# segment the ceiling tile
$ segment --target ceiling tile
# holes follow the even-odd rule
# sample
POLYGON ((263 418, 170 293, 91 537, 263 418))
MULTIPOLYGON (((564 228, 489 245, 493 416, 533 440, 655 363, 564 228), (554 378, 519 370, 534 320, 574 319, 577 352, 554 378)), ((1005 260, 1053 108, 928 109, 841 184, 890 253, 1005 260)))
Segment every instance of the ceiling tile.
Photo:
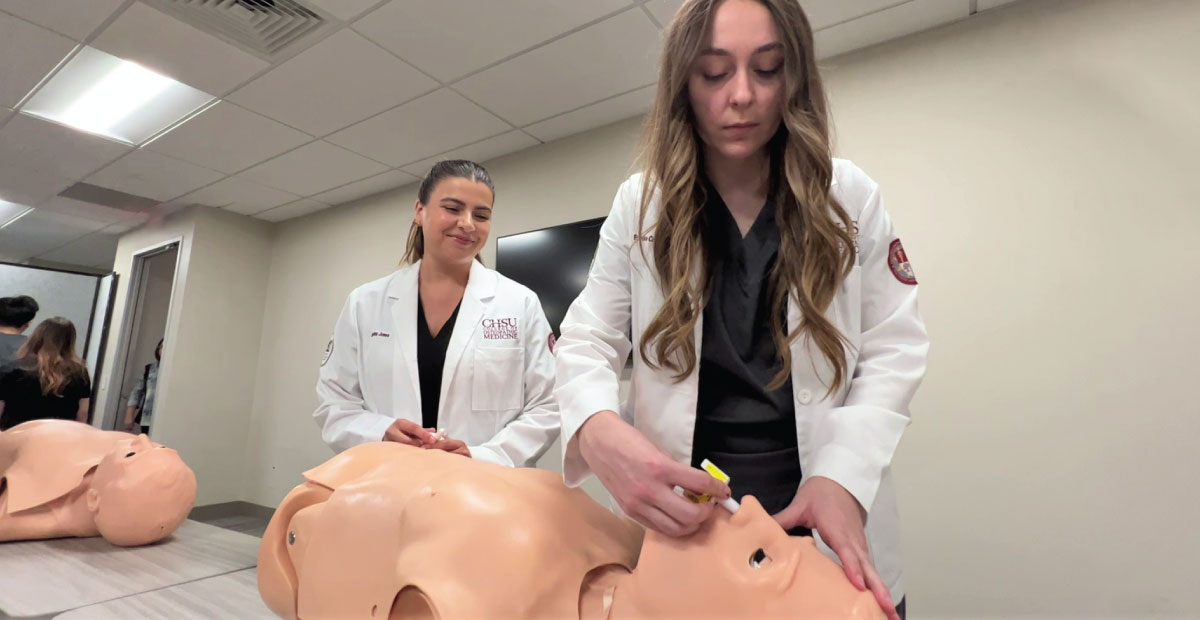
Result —
POLYGON ((683 0, 648 0, 644 5, 653 15, 656 20, 664 27, 670 22, 674 15, 683 4, 683 0))
POLYGON ((60 176, 75 179, 84 177, 132 150, 129 146, 19 113, 0 130, 0 166, 5 162, 19 161, 48 170, 60 176))
POLYGON ((642 10, 635 8, 468 78, 455 85, 456 90, 508 121, 518 125, 525 125, 654 82, 659 32, 642 10))
POLYGON ((65 246, 37 256, 40 259, 53 262, 111 269, 115 260, 116 251, 119 239, 118 235, 97 232, 89 234, 71 242, 65 246))
POLYGON ((56 196, 35 206, 40 211, 53 212, 76 217, 89 219, 102 224, 111 224, 123 222, 141 223, 146 217, 142 214, 113 208, 60 196, 56 196))
POLYGON ((511 129, 510 125, 449 89, 444 88, 329 136, 329 141, 392 166, 400 166, 461 145, 468 144, 511 129))
POLYGON ((121 235, 140 226, 143 223, 139 221, 130 221, 111 224, 102 229, 101 233, 108 234, 121 235))
POLYGON ((232 94, 229 100, 314 135, 324 135, 380 112, 433 89, 438 84, 391 54, 350 30, 343 30, 322 41, 232 94))
POLYGON ((57 65, 77 45, 73 40, 0 12, 0 106, 12 108, 57 65))
POLYGON ((232 174, 312 140, 308 135, 228 102, 220 102, 150 143, 146 148, 215 170, 232 174))
POLYGON ((14 112, 11 109, 0 107, 0 126, 2 126, 7 118, 11 116, 14 112))
POLYGON ((329 205, 309 199, 303 199, 298 201, 255 215, 256 218, 273 222, 277 222, 298 217, 329 208, 329 205))
POLYGON ((255 182, 303 196, 310 196, 355 181, 387 171, 386 166, 323 141, 316 141, 251 168, 238 176, 255 182))
POLYGON ((2 230, 20 239, 21 247, 32 251, 34 255, 53 250, 85 235, 103 229, 107 224, 86 219, 36 209, 2 230))
POLYGON ((46 201, 71 185, 74 180, 22 161, 0 161, 0 199, 27 205, 36 205, 46 201))
POLYGON ((313 198, 325 204, 336 205, 348 202, 413 183, 419 180, 416 176, 397 170, 387 172, 316 195, 313 198))
POLYGON ((402 168, 407 172, 422 179, 436 162, 449 159, 464 159, 483 163, 500 156, 515 152, 538 144, 537 140, 520 131, 511 132, 497 136, 420 161, 402 168))
POLYGON ((167 201, 214 182, 223 177, 220 173, 143 149, 139 149, 120 159, 87 178, 87 182, 104 187, 161 201, 167 201))
POLYGON ((407 0, 390 2, 358 22, 353 28, 445 83, 630 5, 630 0, 506 0, 502 2, 479 2, 475 0, 407 0))
MULTIPOLYGON (((827 0, 800 0, 802 6, 814 31, 852 20, 893 7, 898 4, 897 0, 856 0, 852 2, 831 2, 827 0)), ((949 3, 945 0, 938 0, 943 4, 969 4, 963 0, 953 0, 949 3)))
POLYGON ((978 12, 992 9, 1010 3, 1017 1, 1015 0, 978 0, 977 7, 978 12))
POLYGON ((172 201, 174 203, 189 205, 198 204, 244 214, 255 214, 297 200, 299 196, 265 186, 235 176, 228 178, 172 201))
POLYGON ((65 216, 58 213, 36 209, 3 229, 5 246, 11 246, 19 253, 26 254, 26 259, 66 245, 71 242, 106 227, 104 223, 78 217, 65 216))
POLYGON ((656 85, 651 85, 646 87, 525 127, 524 131, 543 141, 550 141, 643 114, 649 109, 655 95, 656 85))
MULTIPOLYGON (((897 5, 906 0, 857 0, 850 2, 831 0, 799 0, 802 6, 813 30, 818 30, 897 5)), ((644 5, 664 27, 669 24, 677 11, 683 4, 683 0, 650 0, 644 5)), ((962 0, 949 0, 954 3, 962 0)))
POLYGON ((969 16, 969 2, 938 0, 912 0, 889 9, 881 11, 819 31, 814 34, 818 57, 827 58, 925 30, 969 16))
POLYGON ((0 0, 0 11, 4 11, 68 36, 78 41, 82 41, 94 30, 120 7, 124 0, 88 0, 84 2, 69 2, 49 0, 0 0))
POLYGON ((308 0, 311 5, 314 5, 328 12, 338 19, 344 21, 350 21, 365 11, 378 4, 379 0, 308 0))
POLYGON ((196 28, 141 3, 134 3, 100 34, 91 45, 116 56, 136 62, 212 95, 221 96, 269 66, 266 62, 196 28))

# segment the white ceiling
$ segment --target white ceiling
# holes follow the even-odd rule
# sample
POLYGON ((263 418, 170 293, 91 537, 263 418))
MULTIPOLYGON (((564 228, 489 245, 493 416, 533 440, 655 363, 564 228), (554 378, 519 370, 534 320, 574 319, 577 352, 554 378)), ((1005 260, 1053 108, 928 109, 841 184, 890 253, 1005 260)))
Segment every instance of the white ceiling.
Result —
MULTIPOLYGON (((660 31, 683 0, 301 0, 329 21, 329 25, 270 60, 176 19, 140 0, 0 0, 0 198, 37 208, 0 232, 0 261, 40 260, 99 268, 111 268, 117 237, 150 217, 57 196, 60 191, 79 181, 154 199, 173 209, 199 203, 270 221, 283 221, 413 182, 439 157, 464 157, 482 161, 643 113, 652 99, 660 31), (219 102, 139 150, 12 111, 81 43, 149 67, 219 98, 219 102)), ((819 54, 827 57, 947 23, 1013 0, 802 0, 816 31, 819 54)))

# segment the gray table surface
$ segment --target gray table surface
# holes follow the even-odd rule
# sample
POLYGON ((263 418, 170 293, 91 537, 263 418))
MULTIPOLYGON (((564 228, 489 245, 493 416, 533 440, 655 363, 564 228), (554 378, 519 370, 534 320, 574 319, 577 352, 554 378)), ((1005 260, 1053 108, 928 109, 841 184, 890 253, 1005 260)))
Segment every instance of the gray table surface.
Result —
POLYGON ((132 548, 116 547, 99 538, 74 538, 8 543, 0 543, 0 617, 43 616, 255 567, 260 538, 188 520, 171 537, 154 545, 132 548))
POLYGON ((242 620, 272 620, 276 618, 262 602, 257 589, 256 570, 246 569, 223 575, 198 580, 72 610, 54 617, 58 620, 189 620, 237 619, 242 620))

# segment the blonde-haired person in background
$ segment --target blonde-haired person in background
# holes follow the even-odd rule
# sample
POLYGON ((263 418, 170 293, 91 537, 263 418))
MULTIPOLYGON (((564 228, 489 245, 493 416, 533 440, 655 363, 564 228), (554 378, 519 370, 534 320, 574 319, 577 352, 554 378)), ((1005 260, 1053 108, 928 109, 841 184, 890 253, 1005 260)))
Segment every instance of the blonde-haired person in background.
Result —
POLYGON ((714 508, 691 503, 672 491, 676 487, 722 496, 754 495, 788 532, 801 536, 815 530, 826 552, 838 557, 850 582, 871 592, 891 618, 904 616, 898 513, 889 465, 909 418, 909 403, 924 375, 929 341, 917 307, 916 278, 882 204, 878 185, 851 162, 831 157, 827 106, 807 17, 796 0, 687 0, 666 30, 656 101, 644 127, 642 171, 620 186, 585 287, 566 315, 557 349, 557 397, 563 422, 564 472, 568 484, 578 484, 593 471, 625 513, 649 528, 675 536, 694 531, 714 508), (619 402, 617 375, 632 351, 635 358, 628 402, 619 402), (694 467, 706 457, 731 475, 732 490, 694 467))
POLYGON ((75 325, 64 317, 52 317, 37 325, 28 339, 17 352, 14 360, 0 367, 0 432, 26 421, 49 418, 88 421, 91 390, 90 379, 86 365, 75 351, 77 335, 75 325))
POLYGON ((489 236, 495 193, 492 180, 482 165, 462 159, 435 163, 420 185, 403 267, 392 274, 359 287, 349 295, 322 361, 317 391, 320 401, 315 416, 327 444, 338 452, 362 443, 383 440, 442 450, 506 466, 532 466, 558 436, 560 425, 553 395, 552 333, 537 296, 529 289, 483 266, 476 258, 489 236))

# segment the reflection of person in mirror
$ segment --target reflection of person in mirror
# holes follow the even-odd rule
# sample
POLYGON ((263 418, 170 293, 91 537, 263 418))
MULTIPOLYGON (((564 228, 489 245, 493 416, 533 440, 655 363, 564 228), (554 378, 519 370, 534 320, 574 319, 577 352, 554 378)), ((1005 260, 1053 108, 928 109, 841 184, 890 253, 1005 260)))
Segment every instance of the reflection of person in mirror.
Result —
POLYGON ((13 361, 19 348, 26 342, 25 331, 29 328, 39 309, 37 302, 30 296, 21 296, 0 298, 0 365, 13 361))
POLYGON ((28 339, 17 352, 16 359, 0 368, 0 431, 30 420, 48 418, 88 421, 91 384, 86 365, 76 353, 76 328, 70 320, 62 317, 52 317, 39 324, 28 339))
POLYGON ((149 434, 154 407, 157 382, 163 346, 163 340, 159 340, 155 352, 155 361, 145 365, 140 379, 128 399, 123 428, 126 432, 139 432, 149 434))

